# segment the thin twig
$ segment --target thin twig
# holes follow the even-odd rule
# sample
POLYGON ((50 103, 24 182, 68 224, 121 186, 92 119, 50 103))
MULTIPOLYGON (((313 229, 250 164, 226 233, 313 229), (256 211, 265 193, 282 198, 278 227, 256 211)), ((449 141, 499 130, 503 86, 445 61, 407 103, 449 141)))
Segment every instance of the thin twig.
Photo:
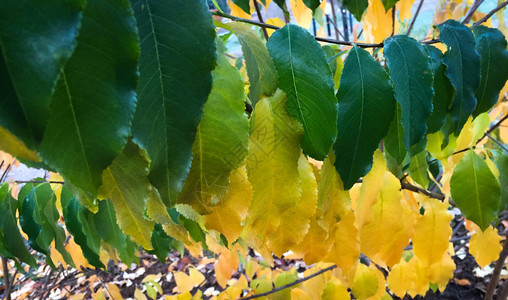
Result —
MULTIPOLYGON (((497 123, 488 129, 484 134, 476 143, 477 144, 483 140, 489 134, 501 125, 502 123, 503 122, 508 119, 508 115, 505 115, 504 117, 500 119, 497 123)), ((507 2, 508 4, 508 1, 507 2)))
POLYGON ((5 170, 1 176, 0 178, 0 182, 4 182, 3 181, 6 177, 8 173, 9 173, 12 166, 11 164, 8 164, 5 170))
POLYGON ((471 19, 473 15, 481 4, 485 1, 483 0, 475 0, 472 5, 471 7, 467 13, 463 21, 462 20, 462 24, 468 24, 471 19))
POLYGON ((253 299, 269 295, 282 290, 298 284, 305 281, 317 276, 328 271, 335 269, 338 265, 333 265, 329 267, 328 267, 310 275, 297 280, 289 284, 271 290, 267 292, 262 293, 249 296, 244 298, 240 298, 240 300, 244 300, 253 299))
POLYGON ((418 6, 414 16, 413 17, 409 26, 406 32, 406 35, 408 35, 410 34, 415 23, 416 19, 417 18, 419 14, 421 9, 424 2, 424 0, 421 0, 418 6))
POLYGON ((65 184, 65 182, 63 181, 53 181, 33 180, 24 181, 22 180, 15 180, 17 181, 12 181, 18 184, 37 183, 42 183, 59 184, 65 184))
POLYGON ((392 8, 392 29, 391 36, 394 36, 395 32, 395 28, 396 14, 396 8, 394 5, 392 8))
POLYGON ((506 1, 502 3, 488 13, 487 14, 487 15, 478 21, 473 24, 475 26, 480 24, 486 21, 495 13, 507 5, 508 5, 508 1, 506 1))
MULTIPOLYGON (((327 0, 330 2, 332 14, 333 25, 335 30, 335 36, 336 40, 339 40, 339 30, 336 24, 337 24, 337 20, 336 13, 335 9, 334 0, 327 0)), ((344 39, 343 35, 342 38, 344 39)))
POLYGON ((445 195, 444 195, 440 193, 432 192, 419 187, 413 185, 409 183, 401 181, 400 184, 401 184, 401 188, 404 189, 418 193, 423 194, 429 197, 443 201, 445 199, 445 195))
MULTIPOLYGON (((495 267, 488 286, 487 288, 487 292, 484 299, 487 300, 492 300, 495 291, 498 283, 501 272, 505 264, 505 261, 508 256, 508 238, 506 238, 504 243, 503 248, 499 256, 499 258, 496 262, 495 267)), ((500 298, 498 299, 502 299, 504 298, 500 298)))
POLYGON ((500 299, 508 299, 508 280, 505 280, 505 281, 503 285, 503 289, 501 294, 499 298, 500 299))
MULTIPOLYGON (((254 5, 258 18, 260 22, 260 23, 264 23, 259 7, 257 0, 253 0, 254 5)), ((269 37, 267 31, 268 30, 264 27, 262 27, 263 33, 266 40, 268 41, 269 37)))
POLYGON ((498 145, 500 148, 506 152, 508 152, 508 149, 501 143, 496 139, 491 136, 490 134, 486 133, 485 134, 485 135, 498 145))
POLYGON ((5 289, 4 294, 5 294, 5 298, 3 299, 10 300, 11 300, 10 290, 11 286, 9 276, 8 263, 7 258, 2 256, 3 276, 5 289))

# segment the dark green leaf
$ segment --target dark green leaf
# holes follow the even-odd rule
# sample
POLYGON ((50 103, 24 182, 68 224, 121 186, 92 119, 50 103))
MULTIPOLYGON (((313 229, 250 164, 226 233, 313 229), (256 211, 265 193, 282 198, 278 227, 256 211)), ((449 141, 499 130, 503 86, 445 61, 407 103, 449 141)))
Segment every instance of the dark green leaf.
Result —
POLYGON ((334 96, 334 85, 332 75, 324 52, 313 36, 304 29, 296 25, 288 24, 274 33, 269 40, 267 45, 276 67, 279 75, 279 86, 286 94, 288 98, 287 105, 288 112, 302 124, 305 132, 301 142, 304 153, 318 160, 323 160, 328 154, 336 136, 337 100, 334 96))
POLYGON ((386 12, 388 12, 389 9, 395 6, 395 4, 400 0, 382 0, 382 2, 386 12))
POLYGON ((146 252, 156 255, 160 262, 165 263, 166 259, 173 248, 172 245, 174 239, 166 234, 160 224, 155 224, 153 233, 152 231, 152 236, 151 241, 154 249, 146 252))
POLYGON ((106 199, 99 202, 99 208, 98 212, 94 216, 94 222, 97 231, 100 237, 109 244, 119 251, 125 248, 125 236, 118 225, 116 215, 113 204, 110 200, 106 199))
POLYGON ((130 131, 130 125, 136 105, 137 62, 139 55, 139 50, 134 17, 128 2, 120 0, 89 0, 85 9, 77 46, 73 56, 67 63, 57 86, 51 106, 50 118, 39 150, 42 158, 76 186, 95 195, 100 184, 102 172, 123 149, 130 131))
POLYGON ((275 91, 278 85, 278 78, 276 69, 264 43, 260 38, 248 25, 241 23, 234 22, 228 24, 239 40, 245 60, 246 67, 250 85, 249 89, 252 106, 255 107, 255 105, 262 95, 271 96, 275 91))
POLYGON ((428 56, 425 53, 422 46, 414 39, 404 35, 399 35, 385 39, 384 55, 394 84, 395 92, 395 98, 401 106, 401 120, 404 131, 403 141, 406 148, 408 150, 425 136, 427 129, 426 122, 428 117, 432 111, 432 105, 433 91, 432 86, 433 78, 428 56))
POLYGON ((351 14, 353 14, 358 21, 360 22, 362 18, 363 12, 367 9, 368 5, 368 0, 343 0, 343 4, 351 14))
POLYGON ((342 179, 345 189, 350 189, 358 179, 368 173, 372 166, 372 156, 379 143, 386 135, 394 116, 395 108, 395 103, 392 84, 388 75, 378 62, 366 51, 354 45, 345 62, 337 97, 339 101, 338 125, 338 135, 333 148, 336 159, 335 166, 342 179))
POLYGON ((314 12, 315 9, 319 7, 320 3, 321 0, 303 0, 304 4, 314 12))
POLYGON ((11 195, 9 190, 8 183, 4 183, 0 188, 0 229, 3 234, 2 247, 7 251, 2 254, 11 254, 26 263, 35 268, 36 266, 36 262, 26 247, 25 242, 19 231, 16 219, 16 212, 17 202, 11 195))
POLYGON ((447 67, 445 73, 450 80, 456 91, 456 93, 451 106, 450 113, 454 126, 454 132, 457 137, 468 118, 475 109, 477 102, 474 92, 480 84, 480 57, 475 48, 475 43, 473 35, 470 29, 466 26, 454 20, 449 20, 437 26, 440 31, 440 40, 448 46, 448 50, 443 57, 443 62, 447 67))
POLYGON ((450 104, 451 104, 454 94, 454 89, 449 80, 445 74, 445 68, 442 62, 442 57, 443 55, 441 51, 433 46, 425 44, 424 48, 430 59, 430 63, 433 74, 433 87, 434 91, 433 104, 433 110, 427 120, 427 133, 432 133, 436 132, 444 125, 450 104))
POLYGON ((85 211, 89 212, 73 197, 68 204, 66 211, 68 215, 64 215, 66 226, 68 230, 73 236, 75 241, 81 248, 84 256, 90 264, 98 268, 105 268, 104 264, 100 261, 98 244, 90 241, 93 237, 90 231, 90 227, 88 226, 88 222, 85 216, 85 211))
POLYGON ((35 205, 35 201, 31 201, 27 197, 34 188, 35 190, 35 184, 26 184, 20 191, 18 195, 18 201, 20 205, 19 209, 19 213, 20 223, 22 230, 26 233, 28 237, 28 241, 31 247, 35 250, 41 253, 49 255, 48 248, 42 248, 38 245, 37 240, 38 235, 42 232, 42 227, 35 221, 34 217, 35 205))
MULTIPOLYGON (((30 147, 36 145, 41 139, 49 116, 51 97, 63 67, 73 53, 81 21, 85 0, 53 1, 1 0, 0 3, 0 47, 14 88, 17 94, 17 99, 13 97, 11 89, 0 91, 0 101, 2 125, 18 136, 30 147), (6 106, 13 110, 3 110, 6 106)), ((2 74, 0 86, 5 86, 7 74, 2 74)), ((3 73, 5 69, 1 68, 3 73)))
POLYGON ((232 0, 232 2, 238 6, 245 12, 250 15, 250 0, 232 0))
POLYGON ((178 193, 182 188, 192 160, 192 145, 194 141, 197 127, 201 117, 203 106, 210 92, 212 83, 211 72, 215 65, 216 48, 215 43, 215 32, 211 15, 204 1, 175 0, 167 1, 145 0, 132 0, 141 41, 140 76, 138 87, 139 102, 132 126, 133 136, 137 143, 146 149, 151 160, 150 173, 149 178, 160 194, 163 201, 167 204, 174 204, 178 193))
POLYGON ((456 166, 450 180, 451 196, 453 200, 466 218, 478 225, 483 231, 496 219, 498 210, 501 203, 501 191, 499 183, 490 170, 486 162, 477 154, 472 149, 463 156, 463 157, 456 166))
POLYGON ((482 25, 473 27, 473 31, 475 36, 476 45, 476 49, 480 55, 481 77, 480 85, 475 93, 478 103, 473 115, 475 117, 480 114, 488 111, 497 103, 500 91, 505 84, 508 78, 508 59, 507 42, 502 32, 494 28, 488 28, 482 25))
POLYGON ((384 139, 386 151, 394 158, 398 165, 401 165, 404 161, 407 152, 403 143, 404 131, 401 121, 401 111, 400 104, 396 102, 396 112, 393 120, 390 125, 388 133, 384 139))

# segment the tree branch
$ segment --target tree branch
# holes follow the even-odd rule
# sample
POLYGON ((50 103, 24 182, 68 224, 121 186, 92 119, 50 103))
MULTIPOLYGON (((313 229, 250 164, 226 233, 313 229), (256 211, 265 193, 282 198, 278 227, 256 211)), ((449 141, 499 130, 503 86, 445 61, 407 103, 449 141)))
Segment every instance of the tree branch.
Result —
POLYGON ((462 23, 463 24, 469 23, 474 13, 478 8, 484 1, 485 0, 475 0, 472 5, 468 12, 467 13, 462 23))
POLYGON ((65 182, 63 181, 52 181, 34 180, 30 180, 26 181, 18 180, 20 181, 16 180, 18 181, 13 181, 18 184, 35 183, 42 183, 59 184, 65 184, 65 182))
POLYGON ((475 26, 481 24, 486 21, 495 13, 507 5, 508 5, 508 1, 506 1, 502 3, 488 13, 487 14, 487 15, 478 21, 473 24, 475 26))
MULTIPOLYGON (((505 238, 505 242, 504 243, 503 248, 499 256, 499 258, 496 262, 495 267, 488 286, 487 288, 487 292, 484 299, 487 300, 492 300, 493 298, 494 293, 496 289, 500 274, 505 264, 505 261, 508 256, 508 238, 505 238)), ((502 299, 504 298, 500 298, 498 299, 502 299)))
POLYGON ((421 0, 418 6, 414 16, 413 17, 409 26, 406 32, 406 35, 409 35, 412 30, 412 29, 419 14, 421 9, 424 2, 424 0, 421 0))
MULTIPOLYGON (((339 33, 340 33, 338 28, 336 24, 337 22, 336 12, 335 9, 334 0, 327 0, 330 2, 332 14, 333 25, 335 30, 335 36, 336 40, 339 40, 339 33)), ((344 38, 343 36, 342 38, 344 38)))
POLYGON ((392 9, 392 29, 391 36, 394 36, 395 32, 395 28, 396 14, 396 6, 393 6, 392 9))
POLYGON ((262 293, 253 295, 246 297, 238 299, 240 300, 244 300, 253 299, 269 295, 274 293, 285 289, 298 284, 305 281, 317 276, 328 271, 335 269, 338 265, 333 265, 329 267, 328 267, 310 275, 303 278, 297 280, 289 284, 271 290, 267 292, 262 293))
POLYGON ((413 185, 407 182, 405 182, 401 180, 400 185, 401 183, 401 188, 404 189, 412 191, 418 193, 423 194, 429 197, 442 201, 445 199, 445 195, 444 195, 440 193, 432 192, 427 190, 413 185))
MULTIPOLYGON (((260 22, 260 23, 264 23, 259 7, 257 0, 253 0, 253 2, 258 18, 260 22)), ((269 38, 267 31, 268 30, 264 27, 262 27, 263 33, 266 40, 267 42, 269 38)))

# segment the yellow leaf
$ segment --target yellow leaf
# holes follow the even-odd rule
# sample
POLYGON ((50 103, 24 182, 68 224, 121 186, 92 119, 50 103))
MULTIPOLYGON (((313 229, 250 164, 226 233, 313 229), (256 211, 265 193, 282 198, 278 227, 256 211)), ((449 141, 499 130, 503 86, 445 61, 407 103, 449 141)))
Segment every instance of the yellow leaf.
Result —
MULTIPOLYGON (((237 17, 248 19, 250 19, 251 15, 245 12, 238 6, 230 0, 228 0, 228 6, 229 6, 231 11, 230 14, 237 17)), ((252 6, 250 12, 252 13, 252 6)))
MULTIPOLYGON (((386 12, 381 0, 369 0, 369 5, 365 14, 362 20, 363 28, 364 28, 363 35, 367 43, 381 43, 386 38, 390 36, 392 31, 392 9, 386 12)), ((397 27, 399 22, 396 22, 397 27)))
POLYGON ((348 272, 355 264, 360 255, 360 247, 358 239, 358 231, 354 224, 355 220, 355 215, 351 212, 334 226, 334 243, 329 253, 323 260, 333 262, 339 266, 344 272, 348 272))
POLYGON ((304 27, 302 28, 308 29, 312 20, 312 11, 304 4, 302 0, 290 0, 290 4, 291 10, 299 26, 304 27))
MULTIPOLYGON (((274 25, 279 27, 283 27, 285 24, 285 22, 279 18, 271 18, 265 21, 266 24, 274 25)), ((267 28, 267 32, 269 37, 275 32, 275 31, 276 30, 267 28)))
POLYGON ((469 243, 470 244, 469 249, 470 254, 474 256, 478 264, 483 268, 488 265, 493 261, 497 260, 502 249, 501 242, 502 238, 492 226, 489 226, 483 233, 478 227, 475 232, 472 236, 469 243))
POLYGON ((378 199, 371 208, 371 219, 360 230, 361 252, 370 258, 377 264, 384 268, 388 266, 390 267, 399 262, 401 256, 405 247, 409 244, 409 240, 412 234, 416 217, 406 200, 402 196, 400 189, 400 181, 390 172, 386 172, 382 181, 383 187, 378 195, 378 199))
POLYGON ((173 223, 162 200, 159 195, 156 188, 152 186, 151 189, 150 195, 147 202, 147 214, 150 219, 162 225, 173 223))
POLYGON ((440 291, 444 291, 448 283, 453 277, 453 273, 456 268, 455 264, 453 260, 447 251, 443 256, 442 260, 432 265, 427 268, 428 278, 430 282, 437 285, 440 291))
POLYGON ((359 300, 363 300, 373 296, 377 293, 379 288, 379 284, 378 277, 375 270, 367 266, 362 264, 358 264, 354 277, 354 281, 351 289, 355 298, 359 300))
POLYGON ((384 174, 386 173, 386 166, 383 154, 380 150, 376 150, 373 157, 373 166, 369 173, 363 177, 363 181, 357 201, 352 202, 352 207, 355 212, 356 218, 355 224, 357 228, 361 228, 366 222, 368 222, 371 216, 371 208, 376 201, 379 193, 382 187, 384 174))
POLYGON ((0 149, 18 158, 23 159, 29 160, 37 162, 40 162, 41 160, 35 151, 31 150, 19 139, 8 130, 1 126, 0 127, 0 149))
POLYGON ((249 245, 262 254, 266 261, 271 261, 271 254, 265 250, 267 235, 273 234, 279 227, 282 214, 292 207, 301 196, 301 182, 298 170, 298 162, 300 155, 300 139, 303 133, 302 125, 290 116, 286 110, 285 106, 287 99, 283 91, 277 90, 274 96, 262 98, 256 105, 253 115, 253 119, 247 159, 247 167, 248 177, 253 189, 253 197, 246 222, 246 229, 243 236, 249 245))
POLYGON ((189 276, 192 283, 196 286, 197 286, 204 282, 205 281, 205 277, 200 271, 193 267, 192 266, 189 270, 189 276))
POLYGON ((316 219, 312 219, 309 230, 307 234, 301 243, 293 248, 293 251, 299 256, 303 258, 306 264, 309 265, 316 263, 322 260, 329 251, 332 245, 333 239, 328 237, 328 232, 326 231, 318 224, 316 219))
MULTIPOLYGON (((71 238, 65 247, 66 250, 70 255, 77 269, 78 267, 78 270, 80 266, 84 268, 88 267, 92 267, 91 266, 85 258, 81 249, 75 242, 73 238, 71 238)), ((51 251, 51 255, 52 254, 57 251, 51 251)))
MULTIPOLYGON (((327 282, 326 278, 324 273, 314 277, 303 282, 301 287, 311 299, 320 299, 327 282)), ((319 271, 324 268, 319 264, 305 271, 303 275, 305 277, 315 273, 319 271)))
POLYGON ((489 113, 483 113, 479 115, 473 120, 473 134, 472 143, 476 143, 484 134, 485 130, 486 131, 490 124, 490 118, 488 114, 489 113))
POLYGON ((165 300, 190 300, 194 299, 194 298, 190 292, 184 292, 186 293, 182 293, 177 295, 167 296, 165 296, 165 300))
POLYGON ((343 184, 334 166, 335 158, 332 151, 329 155, 324 161, 320 172, 321 178, 318 184, 318 203, 316 215, 318 219, 318 223, 328 232, 329 228, 347 214, 351 208, 351 202, 348 191, 344 191, 343 184))
POLYGON ((298 163, 298 172, 301 180, 302 194, 300 198, 288 209, 280 215, 280 222, 279 227, 275 233, 268 236, 268 245, 270 249, 276 256, 280 256, 287 251, 297 245, 302 241, 309 229, 310 225, 310 219, 314 214, 316 208, 317 198, 317 185, 311 165, 303 154, 301 154, 298 163))
POLYGON ((177 271, 172 273, 173 274, 178 292, 183 293, 191 291, 193 289, 195 285, 190 276, 183 272, 177 271))
POLYGON ((230 279, 233 274, 238 268, 239 264, 239 260, 238 255, 236 251, 231 251, 225 248, 224 248, 219 257, 214 267, 216 277, 217 281, 221 287, 225 288, 229 279, 230 279))
POLYGON ((306 292, 300 288, 295 288, 291 290, 290 295, 292 300, 312 300, 312 299, 307 292, 306 292))
POLYGON ((396 8, 399 13, 399 17, 401 21, 406 22, 408 22, 411 18, 412 14, 411 13, 411 9, 415 0, 399 0, 396 4, 396 8))
POLYGON ((328 282, 323 292, 321 299, 324 300, 350 300, 351 298, 348 291, 346 287, 339 283, 334 281, 329 281, 331 282, 328 282))
POLYGON ((243 229, 242 222, 246 216, 252 195, 252 186, 248 180, 245 167, 240 168, 232 171, 230 177, 230 184, 227 192, 218 205, 209 207, 212 213, 204 216, 205 222, 205 227, 208 229, 215 230, 223 234, 227 239, 229 243, 233 243, 239 236, 243 229))
POLYGON ((134 299, 139 300, 147 300, 146 296, 138 289, 136 289, 134 293, 134 299))
POLYGON ((112 283, 107 283, 107 291, 110 297, 110 299, 116 299, 114 300, 120 299, 124 299, 121 295, 120 291, 118 287, 118 286, 112 283))
POLYGON ((406 293, 413 296, 417 294, 424 295, 428 289, 429 285, 425 268, 419 263, 418 258, 415 256, 408 262, 401 258, 401 262, 393 267, 388 275, 387 280, 388 288, 396 295, 402 299, 406 293))
POLYGON ((428 266, 438 262, 442 259, 443 255, 448 248, 452 230, 450 226, 450 223, 453 217, 447 211, 447 205, 435 199, 422 196, 425 202, 423 204, 425 211, 424 215, 419 217, 415 225, 415 231, 412 239, 413 243, 414 253, 424 265, 428 266))
MULTIPOLYGON (((462 130, 457 138, 456 143, 456 150, 460 150, 465 149, 471 146, 473 142, 473 126, 472 117, 469 117, 462 130)), ((462 158, 466 152, 462 152, 464 153, 459 153, 454 155, 451 157, 454 162, 454 163, 458 163, 462 158)))

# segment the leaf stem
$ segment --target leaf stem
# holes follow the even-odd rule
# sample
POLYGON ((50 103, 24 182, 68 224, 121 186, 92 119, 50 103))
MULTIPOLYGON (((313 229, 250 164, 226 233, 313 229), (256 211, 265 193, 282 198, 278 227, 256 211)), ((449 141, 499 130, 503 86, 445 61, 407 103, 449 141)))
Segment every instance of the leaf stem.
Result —
MULTIPOLYGON (((259 21, 259 22, 265 24, 262 17, 261 12, 259 8, 259 4, 258 4, 257 0, 253 0, 253 2, 259 21)), ((262 27, 263 33, 266 40, 267 42, 269 38, 266 27, 262 27)))
POLYGON ((274 293, 285 289, 298 284, 305 281, 317 276, 321 274, 334 269, 337 268, 337 265, 333 265, 329 267, 328 267, 310 275, 297 280, 293 282, 277 288, 271 290, 263 293, 253 295, 246 297, 238 299, 240 300, 244 300, 253 299, 269 295, 274 293))

